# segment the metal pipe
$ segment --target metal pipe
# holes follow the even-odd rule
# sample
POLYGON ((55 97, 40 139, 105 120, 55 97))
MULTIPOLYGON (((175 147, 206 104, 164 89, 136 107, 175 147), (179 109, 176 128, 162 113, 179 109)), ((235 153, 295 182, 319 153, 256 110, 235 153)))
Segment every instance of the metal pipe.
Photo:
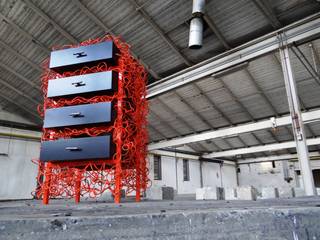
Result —
POLYGON ((6 137, 11 137, 25 139, 40 141, 41 141, 41 137, 39 136, 40 137, 29 135, 24 134, 8 133, 4 132, 0 132, 0 138, 1 136, 6 137))
POLYGON ((192 19, 190 23, 189 42, 189 48, 192 49, 198 49, 202 47, 203 35, 203 21, 202 16, 203 18, 205 4, 205 0, 193 0, 192 19))
POLYGON ((192 15, 195 16, 199 14, 201 14, 201 16, 204 12, 205 6, 205 0, 193 0, 193 4, 192 15))

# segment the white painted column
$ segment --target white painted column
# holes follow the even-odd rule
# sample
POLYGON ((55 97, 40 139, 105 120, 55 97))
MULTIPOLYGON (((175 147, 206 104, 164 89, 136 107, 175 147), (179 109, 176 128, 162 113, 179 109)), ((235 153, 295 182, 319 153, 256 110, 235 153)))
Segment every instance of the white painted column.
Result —
POLYGON ((293 74, 292 68, 289 56, 289 51, 288 46, 284 46, 280 48, 280 53, 282 68, 284 76, 285 84, 288 100, 289 105, 293 131, 295 140, 298 157, 300 166, 306 195, 312 196, 316 194, 313 177, 310 165, 308 148, 306 142, 306 136, 301 116, 300 105, 298 97, 297 89, 293 74))

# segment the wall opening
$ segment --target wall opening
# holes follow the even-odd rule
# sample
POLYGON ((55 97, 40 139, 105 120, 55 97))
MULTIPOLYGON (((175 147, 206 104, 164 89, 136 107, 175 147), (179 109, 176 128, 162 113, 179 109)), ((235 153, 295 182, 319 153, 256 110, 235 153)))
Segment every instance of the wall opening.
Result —
POLYGON ((154 155, 154 180, 162 180, 162 175, 161 160, 161 156, 159 155, 154 155))
POLYGON ((315 187, 320 187, 320 169, 315 169, 312 171, 314 180, 315 187))
POLYGON ((189 166, 189 160, 187 159, 183 159, 183 180, 186 181, 190 181, 190 177, 189 166))

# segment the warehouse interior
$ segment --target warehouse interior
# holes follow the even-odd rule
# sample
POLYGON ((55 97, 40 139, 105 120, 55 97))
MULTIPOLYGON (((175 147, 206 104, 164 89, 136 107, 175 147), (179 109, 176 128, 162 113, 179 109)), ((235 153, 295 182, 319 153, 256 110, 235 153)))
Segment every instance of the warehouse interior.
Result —
MULTIPOLYGON (((217 239, 270 239, 277 236, 286 239, 320 239, 319 218, 320 171, 320 0, 212 0, 202 1, 180 0, 72 0, 68 1, 50 0, 0 0, 0 180, 0 214, 0 239, 42 239, 48 228, 52 234, 49 238, 70 239, 89 238, 89 231, 77 231, 86 225, 82 222, 77 229, 68 214, 72 212, 79 218, 92 215, 90 226, 99 233, 99 223, 116 225, 114 229, 108 232, 110 239, 120 238, 161 239, 210 239, 210 233, 218 232, 217 239), (49 58, 52 50, 59 46, 78 44, 89 39, 101 38, 107 34, 118 36, 131 46, 131 53, 147 71, 148 129, 147 161, 149 185, 141 203, 132 203, 132 196, 124 197, 121 209, 109 199, 109 193, 93 200, 85 196, 79 205, 64 199, 55 199, 47 206, 42 206, 41 201, 33 199, 37 184, 38 166, 33 162, 39 158, 43 120, 38 111, 43 102, 41 80, 45 60, 49 58), (148 199, 148 194, 153 194, 166 188, 174 190, 174 201, 148 199), (190 43, 192 24, 196 19, 201 26, 194 46, 190 43), (239 216, 221 216, 217 209, 228 210, 229 200, 239 216), (124 217, 126 213, 139 217, 123 220, 127 230, 118 235, 123 226, 111 216, 124 217), (282 212, 288 218, 275 219, 272 212, 262 212, 271 206, 282 212), (266 235, 259 235, 261 224, 251 225, 265 217, 266 235), (29 218, 38 211, 42 220, 26 222, 22 216, 29 218), (224 230, 214 227, 208 231, 206 221, 223 225, 224 230), (240 198, 240 192, 250 190, 250 200, 240 198), (237 225, 237 217, 246 219, 244 229, 237 225), (150 221, 153 225, 153 229, 137 231, 150 221), (218 195, 223 191, 224 197, 204 197, 206 192, 218 195), (160 218, 143 219, 142 215, 159 214, 160 218), (277 194, 270 200, 262 200, 270 191, 277 194), (204 3, 203 10, 195 13, 195 4, 204 3), (166 227, 175 222, 177 226, 165 235, 166 227), (248 209, 261 209, 254 213, 242 212, 248 209), (200 214, 206 213, 207 220, 200 221, 200 214), (59 235, 61 229, 67 232, 65 236, 59 235), (104 210, 107 201, 110 214, 104 210), (41 227, 37 227, 37 221, 43 221, 41 227), (207 235, 199 235, 204 228, 207 235), (234 226, 234 230, 228 233, 230 226, 234 226), (35 229, 31 235, 27 228, 35 229), (291 213, 290 206, 297 211, 291 213)), ((104 235, 96 235, 93 239, 101 239, 104 235)))

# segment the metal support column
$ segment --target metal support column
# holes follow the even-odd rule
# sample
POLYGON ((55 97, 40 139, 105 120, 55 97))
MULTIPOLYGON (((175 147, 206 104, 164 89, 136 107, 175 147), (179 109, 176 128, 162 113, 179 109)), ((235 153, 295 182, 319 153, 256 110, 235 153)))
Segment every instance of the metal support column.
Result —
POLYGON ((303 180, 305 193, 310 196, 316 195, 313 177, 310 165, 309 158, 309 154, 306 142, 306 136, 302 120, 296 84, 294 78, 291 64, 289 56, 289 50, 286 44, 280 47, 280 53, 282 69, 284 76, 285 86, 288 99, 289 106, 292 123, 292 127, 294 135, 298 157, 303 180))

